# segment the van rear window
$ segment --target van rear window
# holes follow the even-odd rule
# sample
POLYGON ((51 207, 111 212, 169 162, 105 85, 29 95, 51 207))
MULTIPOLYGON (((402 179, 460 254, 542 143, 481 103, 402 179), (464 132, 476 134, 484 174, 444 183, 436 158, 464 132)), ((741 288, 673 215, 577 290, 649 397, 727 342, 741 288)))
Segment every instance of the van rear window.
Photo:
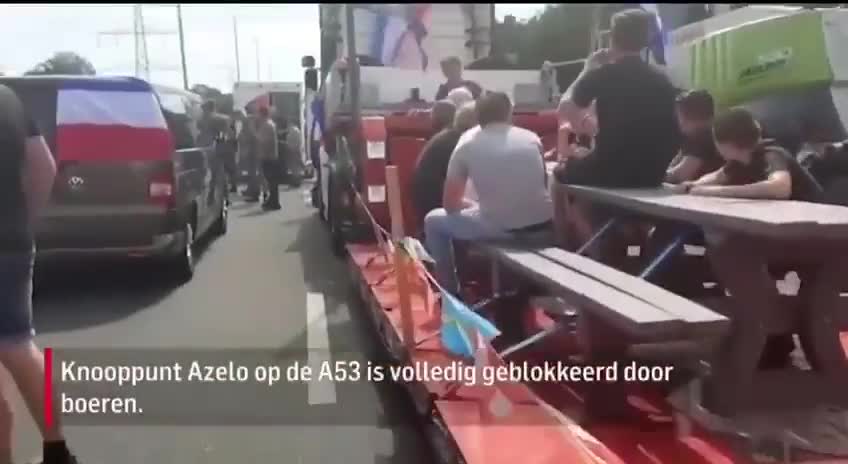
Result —
POLYGON ((21 100, 29 116, 37 123, 54 155, 56 154, 56 124, 57 92, 54 84, 46 82, 28 82, 17 80, 0 81, 1 83, 13 89, 21 100))

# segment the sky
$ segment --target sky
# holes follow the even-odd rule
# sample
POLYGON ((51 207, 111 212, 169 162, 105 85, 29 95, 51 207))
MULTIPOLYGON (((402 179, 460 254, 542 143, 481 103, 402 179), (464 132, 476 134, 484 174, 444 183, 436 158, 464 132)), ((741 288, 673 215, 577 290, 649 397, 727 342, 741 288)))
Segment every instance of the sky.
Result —
MULTIPOLYGON (((182 12, 189 85, 201 83, 229 92, 239 73, 242 81, 298 81, 302 79, 301 57, 305 55, 319 56, 318 4, 280 4, 272 5, 228 4, 192 4, 182 6, 182 12), (240 67, 237 71, 233 19, 237 22, 240 67)), ((59 51, 73 51, 89 59, 100 74, 134 74, 135 70, 132 5, 50 4, 29 5, 21 4, 1 4, 0 9, 0 73, 21 74, 59 51)), ((151 80, 157 83, 181 87, 183 79, 180 58, 176 5, 146 4, 143 8, 151 80)), ((528 18, 543 8, 545 4, 497 4, 495 13, 500 18, 509 13, 520 19, 528 18)))

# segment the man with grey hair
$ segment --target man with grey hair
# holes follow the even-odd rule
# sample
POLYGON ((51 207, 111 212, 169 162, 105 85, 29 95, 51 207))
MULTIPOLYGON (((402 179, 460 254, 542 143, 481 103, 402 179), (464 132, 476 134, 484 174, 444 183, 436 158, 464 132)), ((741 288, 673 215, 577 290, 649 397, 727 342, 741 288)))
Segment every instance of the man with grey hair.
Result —
POLYGON ((431 115, 434 133, 438 133, 452 125, 458 107, 455 104, 448 100, 440 100, 434 104, 431 115))
POLYGON ((439 100, 432 109, 432 116, 434 128, 437 132, 427 143, 423 148, 418 160, 412 181, 413 193, 413 200, 419 223, 423 225, 423 220, 427 213, 441 206, 441 195, 450 157, 460 137, 465 129, 458 128, 455 124, 457 109, 450 100, 439 100))

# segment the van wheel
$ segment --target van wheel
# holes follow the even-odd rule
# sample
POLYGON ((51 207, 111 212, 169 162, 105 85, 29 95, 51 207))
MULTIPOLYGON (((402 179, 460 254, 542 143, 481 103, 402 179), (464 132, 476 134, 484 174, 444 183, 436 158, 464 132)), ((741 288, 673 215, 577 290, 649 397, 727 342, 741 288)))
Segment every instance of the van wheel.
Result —
POLYGON ((184 227, 184 235, 183 246, 180 251, 173 259, 173 270, 176 279, 180 282, 187 282, 193 278, 195 267, 193 251, 195 236, 194 228, 191 222, 187 222, 184 227))
POLYGON ((228 228, 228 216, 229 200, 225 199, 222 203, 221 210, 213 228, 213 233, 218 236, 222 236, 227 234, 228 228))

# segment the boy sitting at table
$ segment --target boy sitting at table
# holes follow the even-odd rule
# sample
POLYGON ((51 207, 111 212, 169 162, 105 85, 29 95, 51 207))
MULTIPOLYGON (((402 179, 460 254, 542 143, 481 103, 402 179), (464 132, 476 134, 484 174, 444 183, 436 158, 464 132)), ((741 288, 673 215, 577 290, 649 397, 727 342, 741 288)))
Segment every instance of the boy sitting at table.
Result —
POLYGON ((691 90, 678 96, 676 102, 676 114, 679 128, 683 137, 681 149, 677 157, 668 168, 665 181, 674 184, 694 180, 721 167, 724 161, 719 155, 713 138, 712 127, 715 111, 714 102, 711 94, 705 90, 691 90))
MULTIPOLYGON (((692 182, 684 182, 671 188, 679 192, 695 195, 737 198, 791 200, 819 202, 823 192, 821 186, 798 162, 790 153, 771 140, 763 140, 760 125, 749 111, 741 108, 733 108, 718 116, 714 122, 713 133, 717 148, 725 163, 723 167, 692 182)), ((791 334, 770 336, 759 366, 763 368, 782 368, 790 361, 789 355, 796 348, 791 334)), ((771 267, 772 275, 780 279, 790 270, 801 270, 790 264, 782 264, 771 267)))
POLYGON ((725 163, 722 167, 696 180, 671 187, 675 191, 694 195, 741 198, 785 200, 794 200, 817 202, 821 200, 822 188, 818 183, 798 162, 791 154, 771 140, 763 139, 760 126, 751 113, 743 108, 733 108, 717 117, 713 125, 713 135, 718 151, 725 163))

